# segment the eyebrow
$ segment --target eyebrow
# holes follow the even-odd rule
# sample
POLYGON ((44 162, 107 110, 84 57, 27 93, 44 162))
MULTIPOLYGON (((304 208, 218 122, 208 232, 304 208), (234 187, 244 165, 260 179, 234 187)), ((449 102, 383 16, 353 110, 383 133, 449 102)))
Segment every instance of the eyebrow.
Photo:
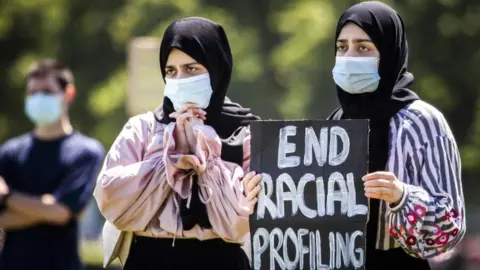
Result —
MULTIPOLYGON (((373 43, 373 41, 372 40, 367 38, 368 39, 353 39, 354 44, 355 43, 368 42, 373 43)), ((346 43, 349 41, 346 39, 339 39, 335 42, 346 43)))
MULTIPOLYGON (((200 64, 197 62, 189 62, 191 63, 187 63, 180 65, 183 66, 187 66, 191 65, 200 64)), ((174 68, 175 65, 167 65, 166 68, 174 68)))

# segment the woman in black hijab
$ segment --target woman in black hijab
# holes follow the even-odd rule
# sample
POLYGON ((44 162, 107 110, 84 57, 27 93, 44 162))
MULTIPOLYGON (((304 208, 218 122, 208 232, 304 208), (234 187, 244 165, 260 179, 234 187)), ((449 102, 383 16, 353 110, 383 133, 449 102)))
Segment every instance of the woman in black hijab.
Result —
POLYGON ((253 208, 259 189, 260 176, 253 172, 247 173, 250 158, 249 137, 249 121, 260 119, 248 110, 230 101, 226 96, 231 76, 233 62, 229 44, 222 26, 205 18, 191 17, 174 21, 166 30, 162 40, 159 57, 162 74, 165 80, 164 101, 158 111, 137 116, 130 119, 108 154, 95 191, 95 197, 103 214, 107 220, 104 230, 104 245, 107 265, 114 257, 119 257, 126 270, 168 269, 173 270, 203 269, 224 270, 243 270, 250 269, 248 258, 241 244, 249 241, 248 236, 249 227, 248 218, 253 208))
POLYGON ((353 6, 343 13, 338 23, 335 40, 336 62, 333 72, 333 77, 337 87, 337 96, 341 106, 331 115, 329 119, 369 119, 370 124, 369 155, 369 174, 363 177, 365 188, 365 194, 369 199, 370 214, 367 229, 366 270, 384 269, 430 269, 427 259, 452 248, 463 236, 465 230, 464 215, 464 202, 460 177, 460 156, 452 133, 442 114, 432 106, 420 100, 418 96, 409 89, 414 80, 413 75, 407 71, 408 47, 403 21, 396 11, 385 4, 374 1, 368 1, 353 6))

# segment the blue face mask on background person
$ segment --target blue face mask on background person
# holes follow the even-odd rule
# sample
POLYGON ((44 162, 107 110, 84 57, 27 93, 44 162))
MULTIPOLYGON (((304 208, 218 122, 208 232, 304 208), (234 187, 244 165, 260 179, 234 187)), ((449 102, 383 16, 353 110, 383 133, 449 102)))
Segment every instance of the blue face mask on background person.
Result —
POLYGON ((337 56, 335 66, 332 71, 334 82, 345 91, 351 94, 359 94, 373 92, 377 89, 380 81, 377 64, 378 58, 376 57, 341 57, 337 56))
POLYGON ((205 72, 205 74, 198 75, 193 77, 178 79, 165 78, 166 83, 164 91, 164 95, 170 99, 173 104, 175 111, 180 111, 185 105, 190 103, 195 104, 198 108, 203 109, 207 108, 210 102, 213 91, 211 86, 209 74, 205 72))
POLYGON ((50 125, 54 123, 60 118, 62 110, 62 102, 63 98, 59 95, 50 95, 42 93, 36 93, 26 97, 25 102, 25 112, 28 118, 34 123, 38 126, 46 126, 50 125))

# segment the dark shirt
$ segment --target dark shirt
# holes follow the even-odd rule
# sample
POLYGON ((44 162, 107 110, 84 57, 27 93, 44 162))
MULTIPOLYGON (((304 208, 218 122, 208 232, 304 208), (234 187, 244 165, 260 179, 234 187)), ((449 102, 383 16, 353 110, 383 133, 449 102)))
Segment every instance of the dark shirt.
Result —
POLYGON ((104 149, 99 142, 74 131, 72 134, 53 140, 40 140, 30 133, 9 140, 0 147, 0 174, 5 180, 11 190, 34 196, 40 196, 47 193, 52 195, 61 203, 69 208, 73 218, 64 225, 54 225, 46 223, 29 227, 24 229, 6 231, 6 239, 3 250, 0 256, 0 270, 77 270, 84 269, 79 257, 78 242, 78 223, 76 218, 91 199, 96 177, 104 157, 104 149))

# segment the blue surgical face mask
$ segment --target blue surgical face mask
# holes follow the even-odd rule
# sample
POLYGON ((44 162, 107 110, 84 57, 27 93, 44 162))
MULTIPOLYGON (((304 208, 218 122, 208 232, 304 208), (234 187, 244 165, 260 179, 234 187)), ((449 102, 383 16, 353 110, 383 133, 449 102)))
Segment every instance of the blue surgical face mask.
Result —
POLYGON ((60 118, 62 111, 62 102, 63 98, 59 95, 50 95, 42 93, 36 93, 26 97, 25 102, 25 112, 28 118, 34 123, 38 126, 47 126, 52 124, 56 122, 60 118))
POLYGON ((175 111, 181 111, 184 105, 191 103, 196 105, 199 108, 204 109, 208 107, 213 91, 211 86, 209 74, 207 73, 192 77, 180 79, 175 79, 165 78, 166 82, 164 91, 164 95, 170 99, 173 104, 175 111))
POLYGON ((377 89, 380 81, 377 64, 378 58, 376 57, 336 57, 336 61, 335 66, 332 71, 334 82, 345 91, 351 94, 359 94, 373 92, 377 89))

